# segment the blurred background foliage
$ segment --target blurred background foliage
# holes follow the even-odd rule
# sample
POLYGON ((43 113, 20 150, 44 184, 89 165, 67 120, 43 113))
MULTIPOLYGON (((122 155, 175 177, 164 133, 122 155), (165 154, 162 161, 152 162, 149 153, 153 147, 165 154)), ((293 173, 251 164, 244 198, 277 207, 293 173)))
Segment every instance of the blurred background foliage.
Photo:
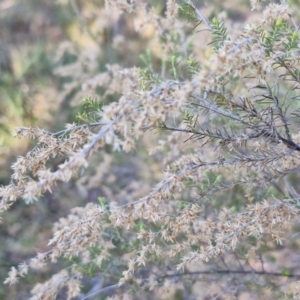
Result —
MULTIPOLYGON (((73 122, 81 108, 77 106, 87 94, 82 85, 86 79, 106 69, 106 64, 118 64, 124 67, 143 66, 143 58, 139 55, 146 52, 148 44, 153 33, 151 27, 144 31, 142 37, 136 34, 130 15, 120 16, 105 11, 103 0, 61 0, 51 1, 29 0, 1 0, 0 5, 0 179, 0 184, 7 184, 10 179, 10 166, 18 155, 25 155, 35 142, 28 139, 17 140, 12 137, 12 133, 17 126, 37 126, 53 131, 61 129, 66 122, 73 122), (64 71, 66 66, 70 67, 69 73, 64 71)), ((51 237, 52 223, 61 216, 65 216, 72 206, 84 205, 90 201, 96 201, 102 191, 93 187, 83 195, 73 182, 61 186, 52 194, 47 194, 35 205, 25 205, 22 201, 15 203, 11 210, 5 215, 0 230, 1 241, 0 246, 0 282, 5 279, 10 267, 34 256, 36 252, 46 251, 47 240, 51 237)), ((212 0, 208 1, 195 1, 208 18, 224 12, 235 26, 246 19, 250 11, 249 1, 239 0, 212 0)), ((151 184, 150 174, 158 174, 160 169, 155 163, 151 164, 152 172, 142 175, 137 173, 144 168, 133 156, 125 159, 118 153, 118 165, 113 166, 123 179, 118 181, 120 186, 113 186, 117 193, 129 184, 128 179, 146 179, 151 184)), ((0 285, 0 299, 26 299, 33 284, 44 280, 49 270, 45 269, 43 273, 39 272, 26 277, 19 285, 9 287, 0 285)), ((151 3, 162 15, 165 9, 165 1, 155 0, 145 2, 151 3)), ((300 8, 299 0, 290 0, 291 5, 300 8)), ((114 101, 118 94, 108 96, 107 101, 114 101)), ((96 94, 101 97, 104 91, 97 89, 96 94)), ((113 179, 108 180, 108 186, 113 179)))

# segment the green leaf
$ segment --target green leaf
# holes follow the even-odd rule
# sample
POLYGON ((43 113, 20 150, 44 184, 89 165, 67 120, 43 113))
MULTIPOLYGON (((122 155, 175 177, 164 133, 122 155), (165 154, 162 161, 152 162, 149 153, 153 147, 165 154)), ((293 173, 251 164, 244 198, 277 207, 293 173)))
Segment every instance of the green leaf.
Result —
POLYGON ((284 276, 290 276, 291 274, 292 273, 288 270, 286 269, 284 270, 280 273, 284 276))

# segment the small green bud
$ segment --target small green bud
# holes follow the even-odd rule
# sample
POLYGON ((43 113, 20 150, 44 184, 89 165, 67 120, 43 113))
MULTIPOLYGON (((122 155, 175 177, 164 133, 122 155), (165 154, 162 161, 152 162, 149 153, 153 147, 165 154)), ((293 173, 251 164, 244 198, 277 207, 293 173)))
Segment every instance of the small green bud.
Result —
POLYGON ((280 27, 282 25, 283 21, 284 20, 280 18, 278 19, 277 19, 276 23, 276 27, 280 27))
POLYGON ((298 39, 299 34, 298 31, 294 30, 296 31, 293 31, 292 38, 294 40, 298 39))

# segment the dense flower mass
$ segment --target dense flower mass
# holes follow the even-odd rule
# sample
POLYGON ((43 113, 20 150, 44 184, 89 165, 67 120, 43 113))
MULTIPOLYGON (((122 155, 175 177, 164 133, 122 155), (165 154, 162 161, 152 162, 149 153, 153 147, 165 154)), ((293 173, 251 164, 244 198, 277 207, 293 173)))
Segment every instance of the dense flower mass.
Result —
MULTIPOLYGON (((266 278, 285 276, 291 280, 287 293, 299 298, 299 287, 294 286, 299 272, 285 274, 279 269, 269 268, 263 257, 270 247, 284 246, 293 235, 298 219, 300 198, 298 188, 291 179, 299 174, 300 156, 299 113, 300 53, 299 30, 287 5, 270 3, 252 22, 230 32, 218 16, 210 19, 190 1, 168 0, 164 11, 160 12, 143 1, 121 1, 106 1, 106 6, 98 10, 96 26, 105 21, 118 32, 112 42, 115 48, 124 48, 129 54, 134 42, 127 41, 125 30, 118 27, 127 18, 133 23, 136 37, 145 40, 147 50, 141 56, 143 67, 126 68, 116 64, 107 64, 104 72, 98 74, 95 66, 102 49, 96 47, 89 53, 77 53, 76 47, 66 42, 57 51, 57 62, 68 51, 79 57, 75 63, 57 68, 56 76, 74 78, 64 86, 66 95, 74 91, 74 106, 85 95, 96 95, 101 90, 101 98, 87 97, 84 102, 84 112, 79 114, 77 123, 67 124, 64 130, 54 133, 38 128, 16 128, 15 137, 36 139, 36 145, 26 156, 18 158, 12 167, 13 173, 10 184, 0 189, 2 213, 21 197, 28 203, 36 201, 46 192, 55 189, 58 182, 66 182, 78 176, 78 185, 82 190, 105 183, 105 197, 99 198, 99 203, 89 203, 84 207, 74 208, 68 217, 58 220, 54 227, 54 233, 48 244, 49 250, 11 270, 5 284, 15 284, 32 269, 39 269, 63 257, 70 265, 32 289, 32 299, 54 299, 64 291, 69 299, 90 299, 99 293, 108 299, 137 299, 134 292, 141 291, 146 299, 150 295, 156 299, 172 297, 178 292, 182 300, 194 293, 191 287, 204 280, 213 282, 207 290, 210 299, 236 298, 243 292, 256 293, 245 285, 254 276, 258 276, 257 285, 263 285, 266 278), (114 153, 135 151, 137 157, 146 160, 149 153, 162 171, 151 189, 141 181, 134 183, 117 196, 108 189, 117 182, 115 177, 109 179, 114 153), (90 269, 102 283, 84 295, 80 289, 90 269), (49 162, 58 156, 66 159, 55 170, 49 168, 49 162), (92 154, 106 152, 109 148, 111 155, 103 154, 104 160, 96 166, 92 154), (117 96, 116 102, 110 99, 117 96)), ((260 291, 265 299, 280 297, 279 292, 260 291)), ((260 1, 251 1, 252 10, 259 9, 260 1)), ((153 170, 148 163, 145 176, 151 177, 153 170)))

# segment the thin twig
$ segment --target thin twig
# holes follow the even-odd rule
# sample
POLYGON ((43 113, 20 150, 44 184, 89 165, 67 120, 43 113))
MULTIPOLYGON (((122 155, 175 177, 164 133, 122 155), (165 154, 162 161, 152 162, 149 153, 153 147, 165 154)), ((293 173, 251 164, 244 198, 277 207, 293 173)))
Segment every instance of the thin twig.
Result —
POLYGON ((197 15, 200 20, 206 25, 207 29, 209 29, 211 31, 213 30, 209 22, 205 16, 198 10, 192 2, 193 1, 188 0, 187 3, 193 8, 197 15))
POLYGON ((250 275, 271 276, 281 277, 294 278, 300 278, 300 274, 284 274, 281 272, 273 272, 259 271, 255 271, 254 269, 250 271, 244 270, 227 270, 211 269, 213 270, 201 271, 190 272, 176 273, 163 275, 158 277, 157 279, 163 279, 173 277, 181 277, 189 275, 191 276, 200 275, 211 275, 222 274, 220 275, 229 274, 250 275))

